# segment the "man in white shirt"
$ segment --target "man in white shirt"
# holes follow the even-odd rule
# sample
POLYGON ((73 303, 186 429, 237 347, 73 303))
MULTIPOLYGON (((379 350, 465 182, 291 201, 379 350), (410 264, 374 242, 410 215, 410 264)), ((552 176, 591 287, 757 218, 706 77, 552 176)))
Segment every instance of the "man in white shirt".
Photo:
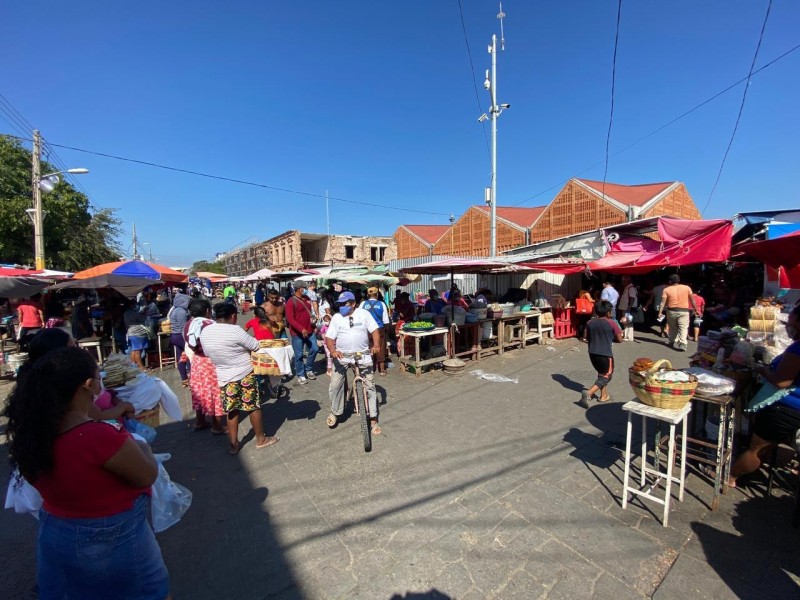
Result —
POLYGON ((372 434, 379 435, 381 430, 378 424, 378 415, 377 398, 371 354, 378 354, 380 340, 377 322, 368 311, 356 307, 355 297, 352 292, 346 291, 340 294, 336 302, 339 306, 339 311, 332 318, 326 334, 325 342, 332 357, 334 367, 329 388, 329 396, 331 403, 331 412, 326 421, 329 427, 334 428, 338 423, 338 417, 342 415, 345 403, 344 390, 348 367, 355 359, 354 353, 363 353, 358 365, 360 372, 365 381, 372 434))
MULTIPOLYGON (((619 298, 619 294, 614 287, 612 280, 605 280, 603 283, 603 289, 601 293, 601 300, 605 300, 611 303, 616 311, 619 298)), ((615 311, 612 315, 616 315, 615 311)))

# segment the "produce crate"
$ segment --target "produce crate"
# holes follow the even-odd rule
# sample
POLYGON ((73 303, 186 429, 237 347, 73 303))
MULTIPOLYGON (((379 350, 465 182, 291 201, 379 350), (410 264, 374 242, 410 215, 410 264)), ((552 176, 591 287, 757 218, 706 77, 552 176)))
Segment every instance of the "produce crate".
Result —
POLYGON ((553 326, 553 337, 556 339, 563 339, 577 336, 576 317, 573 308, 553 308, 554 323, 553 326))

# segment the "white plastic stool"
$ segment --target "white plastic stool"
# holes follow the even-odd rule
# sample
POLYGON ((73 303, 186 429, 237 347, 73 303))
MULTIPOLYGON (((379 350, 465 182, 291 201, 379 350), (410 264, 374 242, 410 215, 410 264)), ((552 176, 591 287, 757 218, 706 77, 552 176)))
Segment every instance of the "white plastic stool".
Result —
POLYGON ((628 413, 622 506, 624 510, 627 506, 629 492, 664 505, 662 524, 665 528, 668 524, 672 482, 679 483, 679 501, 683 501, 684 491, 686 447, 687 433, 687 417, 691 410, 691 403, 687 402, 684 408, 671 410, 652 407, 636 400, 625 403, 622 409, 628 413), (660 434, 656 443, 653 469, 647 466, 647 438, 646 423, 647 417, 669 423, 668 450, 667 455, 666 474, 660 470, 659 449, 660 434), (640 487, 637 489, 629 485, 632 432, 632 414, 642 415, 641 466, 640 487), (675 461, 675 432, 677 423, 682 423, 682 427, 679 477, 673 476, 673 468, 675 461), (663 498, 653 494, 663 478, 665 482, 665 494, 663 498), (646 474, 657 476, 655 481, 646 489, 646 474))

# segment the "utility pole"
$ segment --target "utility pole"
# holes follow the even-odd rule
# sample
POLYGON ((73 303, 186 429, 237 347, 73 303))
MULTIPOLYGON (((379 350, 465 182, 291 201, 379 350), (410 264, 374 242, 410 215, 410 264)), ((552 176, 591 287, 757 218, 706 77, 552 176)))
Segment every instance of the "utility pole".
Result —
POLYGON ((34 231, 35 269, 40 270, 45 269, 45 256, 43 222, 44 218, 43 212, 41 191, 39 186, 41 178, 41 138, 39 130, 33 130, 32 172, 33 203, 34 213, 33 217, 34 231))
POLYGON ((138 255, 137 240, 135 223, 133 223, 132 231, 133 253, 133 260, 138 260, 138 255))
MULTIPOLYGON (((487 69, 484 85, 485 89, 489 91, 491 104, 489 110, 489 117, 491 121, 492 150, 491 155, 491 187, 490 210, 490 257, 496 257, 497 207, 497 119, 504 109, 510 108, 509 104, 498 105, 497 100, 497 36, 493 34, 491 45, 487 48, 492 57, 491 76, 487 69)), ((504 50, 503 20, 506 16, 502 9, 502 3, 500 3, 497 18, 500 22, 501 35, 500 42, 500 49, 504 50)), ((485 121, 487 117, 484 113, 479 119, 480 123, 485 121)))

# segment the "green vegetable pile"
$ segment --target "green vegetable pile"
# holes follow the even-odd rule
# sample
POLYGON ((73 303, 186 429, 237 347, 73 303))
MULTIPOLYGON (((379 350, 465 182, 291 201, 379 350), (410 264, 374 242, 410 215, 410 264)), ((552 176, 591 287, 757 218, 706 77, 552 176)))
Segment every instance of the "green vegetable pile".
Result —
POLYGON ((433 323, 426 321, 413 321, 415 322, 405 323, 405 327, 407 327, 412 329, 417 328, 427 328, 433 326, 433 323))

